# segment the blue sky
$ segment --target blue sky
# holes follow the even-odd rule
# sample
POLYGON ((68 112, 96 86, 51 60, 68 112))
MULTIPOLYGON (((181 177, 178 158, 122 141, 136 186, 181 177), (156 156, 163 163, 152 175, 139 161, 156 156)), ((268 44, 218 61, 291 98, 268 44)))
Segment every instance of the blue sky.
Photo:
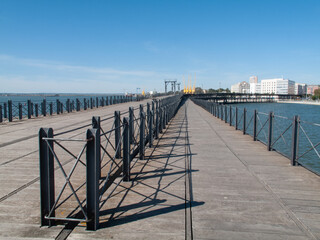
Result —
POLYGON ((89 1, 73 0, 0 0, 0 92, 55 92, 100 93, 135 92, 137 88, 164 92, 164 79, 176 79, 183 84, 183 79, 196 74, 197 86, 205 88, 226 88, 239 81, 247 81, 251 75, 257 75, 260 79, 284 76, 297 82, 320 85, 320 1, 316 0, 253 0, 200 0, 196 1, 162 0, 93 0, 89 1))

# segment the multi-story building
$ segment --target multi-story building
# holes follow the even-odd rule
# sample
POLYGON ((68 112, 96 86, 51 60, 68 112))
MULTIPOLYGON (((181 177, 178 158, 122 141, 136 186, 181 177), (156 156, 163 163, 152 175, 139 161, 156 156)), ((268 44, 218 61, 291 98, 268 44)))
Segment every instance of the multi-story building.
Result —
POLYGON ((267 79, 261 80, 261 93, 276 94, 295 94, 295 83, 294 81, 282 78, 276 78, 274 79, 267 79))
POLYGON ((298 95, 305 95, 307 91, 307 84, 295 83, 295 94, 298 95))
POLYGON ((261 83, 250 83, 250 93, 253 94, 261 94, 261 83))
POLYGON ((244 82, 240 82, 231 86, 231 92, 234 93, 249 93, 250 91, 250 84, 248 82, 242 81, 244 82))
POLYGON ((254 83, 258 83, 258 77, 256 76, 252 76, 249 78, 249 82, 250 84, 254 83))
POLYGON ((309 94, 314 95, 314 91, 318 89, 319 89, 319 85, 308 85, 307 88, 307 94, 309 94))

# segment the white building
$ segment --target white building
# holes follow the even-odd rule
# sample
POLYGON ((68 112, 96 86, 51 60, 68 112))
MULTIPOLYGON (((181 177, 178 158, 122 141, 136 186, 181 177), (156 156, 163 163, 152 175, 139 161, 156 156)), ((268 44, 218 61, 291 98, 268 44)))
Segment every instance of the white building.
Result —
POLYGON ((274 79, 267 79, 261 80, 261 93, 274 94, 295 94, 295 83, 294 81, 282 78, 276 78, 274 79))
POLYGON ((240 84, 240 82, 231 86, 231 92, 234 93, 249 93, 250 91, 250 84, 244 81, 242 82, 240 84))
POLYGON ((261 83, 250 83, 250 93, 253 94, 261 94, 261 83))
POLYGON ((307 84, 295 83, 295 94, 298 95, 305 95, 307 91, 307 84))
POLYGON ((252 76, 249 78, 249 82, 250 84, 254 83, 258 83, 258 77, 256 76, 252 76))

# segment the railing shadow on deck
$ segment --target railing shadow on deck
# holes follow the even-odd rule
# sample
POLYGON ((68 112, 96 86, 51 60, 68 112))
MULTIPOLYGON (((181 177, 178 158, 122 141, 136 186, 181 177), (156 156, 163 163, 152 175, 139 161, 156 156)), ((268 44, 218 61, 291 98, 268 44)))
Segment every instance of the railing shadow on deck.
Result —
POLYGON ((154 150, 146 160, 140 171, 132 173, 133 182, 130 187, 125 188, 126 192, 117 207, 112 209, 109 209, 100 213, 101 217, 108 215, 112 215, 105 222, 101 221, 99 228, 103 228, 115 226, 137 221, 144 219, 169 213, 185 209, 189 207, 196 207, 205 204, 205 202, 195 201, 177 195, 173 192, 167 192, 165 188, 183 179, 188 180, 188 176, 193 172, 197 172, 199 170, 186 170, 185 168, 180 170, 178 166, 182 165, 185 166, 185 161, 190 160, 195 153, 191 153, 189 141, 185 141, 186 137, 184 136, 185 132, 183 129, 187 123, 185 118, 181 121, 177 121, 171 125, 172 128, 165 130, 177 136, 175 137, 164 137, 160 140, 174 140, 174 142, 170 144, 162 144, 158 142, 156 149, 161 151, 161 148, 169 148, 171 149, 164 154, 159 154, 154 150), (138 203, 121 206, 121 204, 130 191, 132 191, 145 198, 138 203), (134 186, 141 185, 152 190, 147 196, 134 190, 134 186), (143 171, 146 166, 155 162, 163 165, 152 171, 143 171), (181 203, 170 205, 167 199, 163 199, 167 195, 181 201, 181 203), (147 180, 151 179, 155 179, 153 183, 157 183, 157 188, 153 185, 148 184, 147 180), (181 146, 190 150, 186 153, 181 153, 181 146), (157 198, 160 192, 166 194, 161 198, 157 198), (130 211, 134 211, 132 214, 124 215, 130 211), (178 141, 182 141, 186 143, 182 144, 178 143, 178 141), (169 177, 170 181, 167 183, 168 177, 169 177), (177 166, 177 170, 173 171, 177 166), (171 176, 175 176, 174 180, 171 176), (165 179, 166 183, 162 183, 165 179))

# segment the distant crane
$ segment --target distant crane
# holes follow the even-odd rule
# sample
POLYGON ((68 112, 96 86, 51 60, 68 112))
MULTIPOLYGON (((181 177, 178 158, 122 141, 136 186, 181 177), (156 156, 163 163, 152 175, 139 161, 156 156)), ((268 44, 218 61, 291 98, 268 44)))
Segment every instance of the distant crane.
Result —
MULTIPOLYGON (((176 90, 177 79, 165 79, 165 93, 167 93, 167 87, 170 82, 171 84, 171 92, 172 90, 175 94, 176 90)), ((179 87, 180 89, 180 85, 179 83, 179 87)))

